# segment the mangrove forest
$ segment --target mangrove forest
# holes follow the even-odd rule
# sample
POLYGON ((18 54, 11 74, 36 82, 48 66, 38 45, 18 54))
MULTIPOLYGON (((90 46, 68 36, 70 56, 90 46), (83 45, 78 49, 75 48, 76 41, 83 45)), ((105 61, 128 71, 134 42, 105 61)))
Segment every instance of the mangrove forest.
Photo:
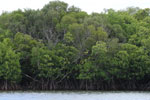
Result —
POLYGON ((70 6, 66 3, 61 1, 51 1, 41 9, 34 10, 32 9, 26 9, 22 10, 20 9, 10 12, 3 12, 0 16, 0 90, 150 90, 150 8, 143 9, 136 7, 129 7, 122 10, 106 9, 100 13, 94 13, 89 14, 86 12, 75 6, 70 6))

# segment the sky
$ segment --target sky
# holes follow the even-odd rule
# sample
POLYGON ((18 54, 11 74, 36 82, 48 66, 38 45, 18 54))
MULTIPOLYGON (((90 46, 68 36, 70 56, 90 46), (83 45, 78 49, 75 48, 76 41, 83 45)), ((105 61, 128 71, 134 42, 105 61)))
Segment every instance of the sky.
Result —
MULTIPOLYGON (((112 8, 116 10, 120 10, 124 9, 128 7, 132 7, 149 8, 150 6, 149 7, 150 3, 150 0, 61 0, 59 1, 63 1, 69 4, 69 6, 73 5, 82 9, 82 11, 85 11, 89 13, 89 14, 93 12, 98 12, 98 13, 103 11, 104 7, 105 8, 107 9, 112 8)), ((0 13, 1 13, 5 11, 10 11, 8 12, 13 11, 19 9, 25 9, 29 8, 34 9, 40 9, 46 4, 51 1, 55 1, 53 0, 1 0, 0 3, 0 13)))

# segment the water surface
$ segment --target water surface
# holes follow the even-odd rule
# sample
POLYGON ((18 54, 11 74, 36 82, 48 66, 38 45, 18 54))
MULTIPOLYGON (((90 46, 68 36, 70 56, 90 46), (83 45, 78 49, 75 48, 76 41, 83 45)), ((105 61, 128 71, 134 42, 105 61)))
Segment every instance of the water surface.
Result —
POLYGON ((150 92, 88 92, 80 91, 82 92, 76 91, 77 92, 73 91, 61 91, 53 92, 55 91, 51 92, 33 92, 27 91, 29 92, 25 91, 27 92, 0 92, 0 100, 150 100, 150 92))

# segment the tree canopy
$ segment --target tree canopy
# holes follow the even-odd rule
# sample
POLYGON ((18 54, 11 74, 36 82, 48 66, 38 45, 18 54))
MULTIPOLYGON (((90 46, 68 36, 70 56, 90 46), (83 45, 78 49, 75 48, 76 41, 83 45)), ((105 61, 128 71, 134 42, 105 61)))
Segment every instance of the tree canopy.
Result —
POLYGON ((148 8, 143 9, 130 7, 124 10, 120 10, 116 11, 112 9, 108 9, 101 13, 96 13, 88 14, 77 7, 73 6, 69 7, 67 3, 60 1, 52 1, 45 5, 42 9, 34 10, 30 9, 18 10, 11 12, 5 12, 0 15, 0 89, 4 90, 13 89, 37 89, 46 90, 63 89, 106 90, 115 89, 113 90, 126 89, 138 90, 149 89, 150 71, 150 9, 148 8))

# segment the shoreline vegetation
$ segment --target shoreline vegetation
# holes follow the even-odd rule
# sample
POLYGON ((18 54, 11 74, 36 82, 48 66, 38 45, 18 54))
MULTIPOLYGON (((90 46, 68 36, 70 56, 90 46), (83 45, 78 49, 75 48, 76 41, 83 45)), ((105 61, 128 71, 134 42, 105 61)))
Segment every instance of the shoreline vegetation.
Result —
POLYGON ((105 9, 105 11, 101 13, 95 13, 89 14, 74 6, 69 7, 67 3, 60 1, 53 1, 45 5, 42 9, 34 10, 30 9, 18 10, 11 12, 5 12, 0 15, 0 90, 107 90, 150 90, 150 8, 142 9, 135 7, 130 7, 124 10, 120 10, 116 11, 112 9, 105 9))

